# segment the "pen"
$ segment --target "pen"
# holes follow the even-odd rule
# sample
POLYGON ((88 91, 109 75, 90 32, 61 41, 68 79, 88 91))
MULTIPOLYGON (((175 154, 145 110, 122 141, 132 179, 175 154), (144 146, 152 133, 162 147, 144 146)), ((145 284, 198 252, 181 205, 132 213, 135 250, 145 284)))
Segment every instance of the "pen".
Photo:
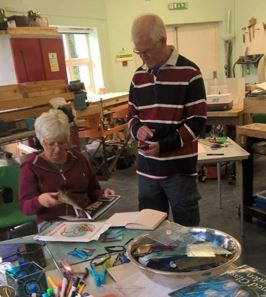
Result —
POLYGON ((75 296, 77 292, 76 292, 78 285, 80 281, 80 277, 76 277, 76 278, 73 282, 72 287, 68 295, 68 297, 73 297, 75 296))
POLYGON ((62 284, 61 292, 60 297, 64 297, 65 295, 65 293, 68 281, 66 277, 63 277, 62 284))
POLYGON ((205 155, 210 156, 215 156, 224 155, 224 153, 208 153, 205 155))
POLYGON ((51 288, 56 288, 57 286, 55 282, 51 276, 47 275, 47 280, 51 288))
POLYGON ((83 281, 80 281, 79 286, 78 284, 77 290, 76 290, 78 294, 82 294, 86 285, 83 281))

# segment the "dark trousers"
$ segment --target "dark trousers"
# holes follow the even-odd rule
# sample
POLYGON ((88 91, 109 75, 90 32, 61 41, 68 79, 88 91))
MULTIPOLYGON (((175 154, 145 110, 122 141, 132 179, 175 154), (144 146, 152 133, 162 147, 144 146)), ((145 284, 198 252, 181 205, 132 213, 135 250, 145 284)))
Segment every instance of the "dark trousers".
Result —
POLYGON ((152 179, 139 175, 139 210, 149 208, 159 210, 168 213, 170 204, 174 222, 178 223, 185 226, 195 226, 199 225, 200 218, 199 211, 198 201, 201 197, 197 189, 196 177, 177 175, 164 179, 152 179))

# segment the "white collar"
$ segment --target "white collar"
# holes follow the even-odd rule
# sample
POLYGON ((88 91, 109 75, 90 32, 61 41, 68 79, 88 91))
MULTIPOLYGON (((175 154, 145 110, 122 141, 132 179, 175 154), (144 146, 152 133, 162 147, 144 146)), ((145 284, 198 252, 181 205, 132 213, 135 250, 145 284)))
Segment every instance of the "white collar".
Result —
MULTIPOLYGON (((171 54, 166 62, 162 65, 159 67, 161 68, 167 65, 171 66, 175 66, 179 55, 178 51, 176 50, 174 46, 171 45, 169 46, 172 50, 171 54)), ((149 69, 146 64, 143 64, 142 67, 142 69, 148 71, 149 69)))

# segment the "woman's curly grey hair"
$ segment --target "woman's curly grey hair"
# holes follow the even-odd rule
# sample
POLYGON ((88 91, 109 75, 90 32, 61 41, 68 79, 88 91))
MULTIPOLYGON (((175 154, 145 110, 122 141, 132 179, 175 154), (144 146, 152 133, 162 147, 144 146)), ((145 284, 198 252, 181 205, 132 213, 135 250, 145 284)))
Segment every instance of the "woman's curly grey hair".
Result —
POLYGON ((70 128, 67 116, 60 110, 52 109, 47 112, 42 113, 35 121, 34 125, 36 137, 37 137, 41 144, 43 144, 43 141, 47 139, 64 139, 69 142, 70 134, 70 128))

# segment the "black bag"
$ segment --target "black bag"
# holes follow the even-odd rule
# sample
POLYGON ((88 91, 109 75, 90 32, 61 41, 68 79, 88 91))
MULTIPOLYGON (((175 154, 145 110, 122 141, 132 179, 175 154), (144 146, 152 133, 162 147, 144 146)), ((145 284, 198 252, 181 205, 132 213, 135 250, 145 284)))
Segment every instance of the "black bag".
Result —
POLYGON ((61 106, 57 108, 62 111, 67 115, 69 123, 72 123, 74 120, 74 116, 72 110, 72 108, 67 106, 61 106))

